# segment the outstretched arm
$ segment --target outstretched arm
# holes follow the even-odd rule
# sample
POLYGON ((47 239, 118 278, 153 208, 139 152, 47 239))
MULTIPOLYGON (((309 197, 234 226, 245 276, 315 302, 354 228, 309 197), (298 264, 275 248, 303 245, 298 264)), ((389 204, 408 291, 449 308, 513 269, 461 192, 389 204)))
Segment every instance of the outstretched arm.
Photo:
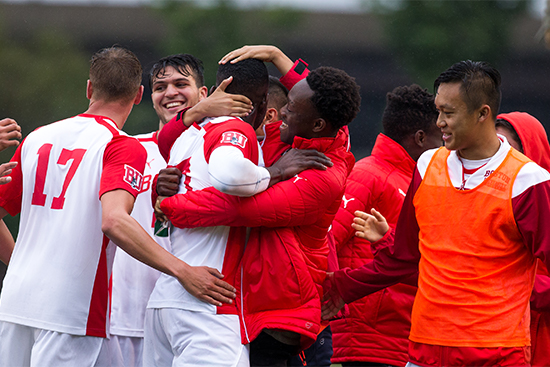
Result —
POLYGON ((225 92, 226 87, 232 82, 232 76, 223 81, 212 94, 195 105, 183 110, 175 117, 167 123, 159 133, 158 140, 159 150, 164 159, 168 162, 170 150, 177 138, 190 126, 195 122, 201 121, 205 117, 229 116, 242 117, 248 115, 253 108, 252 103, 246 96, 234 94, 229 94, 225 92))
POLYGON ((279 71, 284 76, 293 66, 294 62, 277 47, 269 45, 255 45, 253 46, 244 46, 238 49, 232 51, 225 55, 219 62, 220 64, 224 64, 228 62, 232 63, 236 63, 245 59, 255 58, 265 62, 271 62, 279 71))
POLYGON ((313 170, 308 170, 295 177, 271 187, 265 191, 249 198, 238 197, 224 194, 211 187, 200 191, 194 191, 176 195, 169 198, 164 198, 160 204, 160 208, 175 226, 183 228, 204 227, 224 225, 229 226, 243 226, 254 227, 261 226, 274 227, 303 225, 315 223, 319 216, 324 214, 329 204, 335 199, 332 185, 313 170))
POLYGON ((101 196, 102 210, 102 231, 116 244, 129 254, 138 260, 160 271, 177 278, 184 288, 191 294, 201 300, 221 307, 221 302, 230 303, 235 296, 235 289, 229 284, 221 280, 224 276, 215 269, 207 267, 192 267, 171 254, 153 240, 130 214, 133 207, 134 197, 127 191, 120 189, 106 192, 101 196))

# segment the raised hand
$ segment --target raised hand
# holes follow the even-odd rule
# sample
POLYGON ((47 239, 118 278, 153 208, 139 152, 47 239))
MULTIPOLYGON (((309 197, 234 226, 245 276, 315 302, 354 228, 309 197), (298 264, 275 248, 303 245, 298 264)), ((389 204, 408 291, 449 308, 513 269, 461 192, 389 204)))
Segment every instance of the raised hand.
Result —
POLYGON ((225 93, 226 89, 233 79, 233 77, 229 77, 221 82, 211 95, 202 100, 190 109, 184 114, 183 121, 186 126, 190 126, 194 122, 199 121, 206 117, 232 116, 237 117, 243 117, 248 115, 253 109, 253 105, 249 98, 243 95, 225 93))
POLYGON ((355 234, 358 237, 363 238, 371 242, 375 242, 381 239, 386 233, 389 229, 389 226, 384 216, 373 208, 371 209, 371 214, 360 211, 355 211, 354 215, 355 215, 354 221, 351 226, 357 231, 355 234))
POLYGON ((1 120, 0 121, 0 151, 13 146, 17 146, 21 143, 17 140, 22 139, 21 128, 16 121, 10 118, 6 118, 1 120))
POLYGON ((225 55, 219 62, 220 64, 224 64, 228 62, 232 63, 236 63, 245 59, 254 58, 266 62, 272 62, 282 75, 285 75, 293 66, 293 61, 284 54, 281 50, 274 46, 266 45, 254 45, 252 46, 244 46, 238 49, 232 51, 225 55))
POLYGON ((9 162, 1 165, 0 166, 0 185, 5 184, 11 182, 12 178, 8 176, 17 165, 17 162, 9 162))

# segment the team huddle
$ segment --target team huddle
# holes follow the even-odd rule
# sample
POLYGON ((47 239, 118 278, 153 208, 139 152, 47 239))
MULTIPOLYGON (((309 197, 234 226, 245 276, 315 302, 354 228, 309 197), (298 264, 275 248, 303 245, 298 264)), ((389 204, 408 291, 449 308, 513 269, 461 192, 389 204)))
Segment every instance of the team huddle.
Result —
POLYGON ((533 116, 519 112, 500 114, 500 73, 484 62, 460 61, 441 73, 434 83, 435 96, 417 85, 401 86, 388 93, 380 133, 370 156, 356 162, 351 152, 348 125, 356 118, 361 102, 359 86, 345 71, 328 66, 310 70, 304 60, 293 61, 275 46, 243 46, 220 59, 214 88, 205 87, 201 60, 189 54, 172 55, 155 62, 149 73, 153 106, 159 118, 159 130, 133 137, 121 131, 133 107, 143 99, 142 68, 134 53, 116 45, 93 54, 87 86, 88 108, 84 113, 40 127, 19 143, 20 127, 11 119, 0 120, 0 148, 19 145, 11 161, 0 166, 0 217, 21 214, 17 242, 2 221, 0 228, 0 260, 9 265, 0 297, 0 366, 329 366, 332 362, 348 366, 542 366, 550 364, 550 277, 550 228, 544 224, 550 213, 550 146, 543 126, 533 116), (273 63, 282 77, 269 76, 265 62, 273 63))

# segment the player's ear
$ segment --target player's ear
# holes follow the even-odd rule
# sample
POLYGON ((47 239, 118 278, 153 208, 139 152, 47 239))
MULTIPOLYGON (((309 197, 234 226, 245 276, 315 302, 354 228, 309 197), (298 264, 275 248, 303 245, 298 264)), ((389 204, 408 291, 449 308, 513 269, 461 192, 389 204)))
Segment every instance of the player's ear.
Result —
POLYGON ((318 133, 322 131, 326 128, 327 128, 327 121, 322 118, 317 118, 313 123, 313 130, 311 130, 315 133, 318 133))
POLYGON ((91 81, 88 78, 87 82, 86 95, 87 99, 91 99, 93 94, 93 89, 91 81))
POLYGON ((199 88, 199 101, 207 97, 208 95, 208 88, 205 86, 203 86, 199 88))
POLYGON ((137 94, 134 100, 134 104, 137 105, 141 102, 143 95, 144 90, 144 86, 142 85, 141 85, 137 94))

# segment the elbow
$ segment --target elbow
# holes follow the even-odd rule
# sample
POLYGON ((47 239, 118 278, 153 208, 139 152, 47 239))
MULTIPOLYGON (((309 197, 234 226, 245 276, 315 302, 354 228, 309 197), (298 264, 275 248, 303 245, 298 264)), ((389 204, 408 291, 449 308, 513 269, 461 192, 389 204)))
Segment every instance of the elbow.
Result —
POLYGON ((212 176, 212 183, 213 187, 222 193, 234 196, 249 197, 254 195, 255 191, 256 184, 249 184, 243 183, 242 177, 238 177, 237 175, 228 175, 224 177, 216 177, 212 176))
POLYGON ((103 216, 102 220, 102 224, 101 228, 103 233, 112 240, 116 238, 116 234, 120 232, 120 230, 122 227, 122 222, 120 217, 112 215, 108 216, 103 216))

